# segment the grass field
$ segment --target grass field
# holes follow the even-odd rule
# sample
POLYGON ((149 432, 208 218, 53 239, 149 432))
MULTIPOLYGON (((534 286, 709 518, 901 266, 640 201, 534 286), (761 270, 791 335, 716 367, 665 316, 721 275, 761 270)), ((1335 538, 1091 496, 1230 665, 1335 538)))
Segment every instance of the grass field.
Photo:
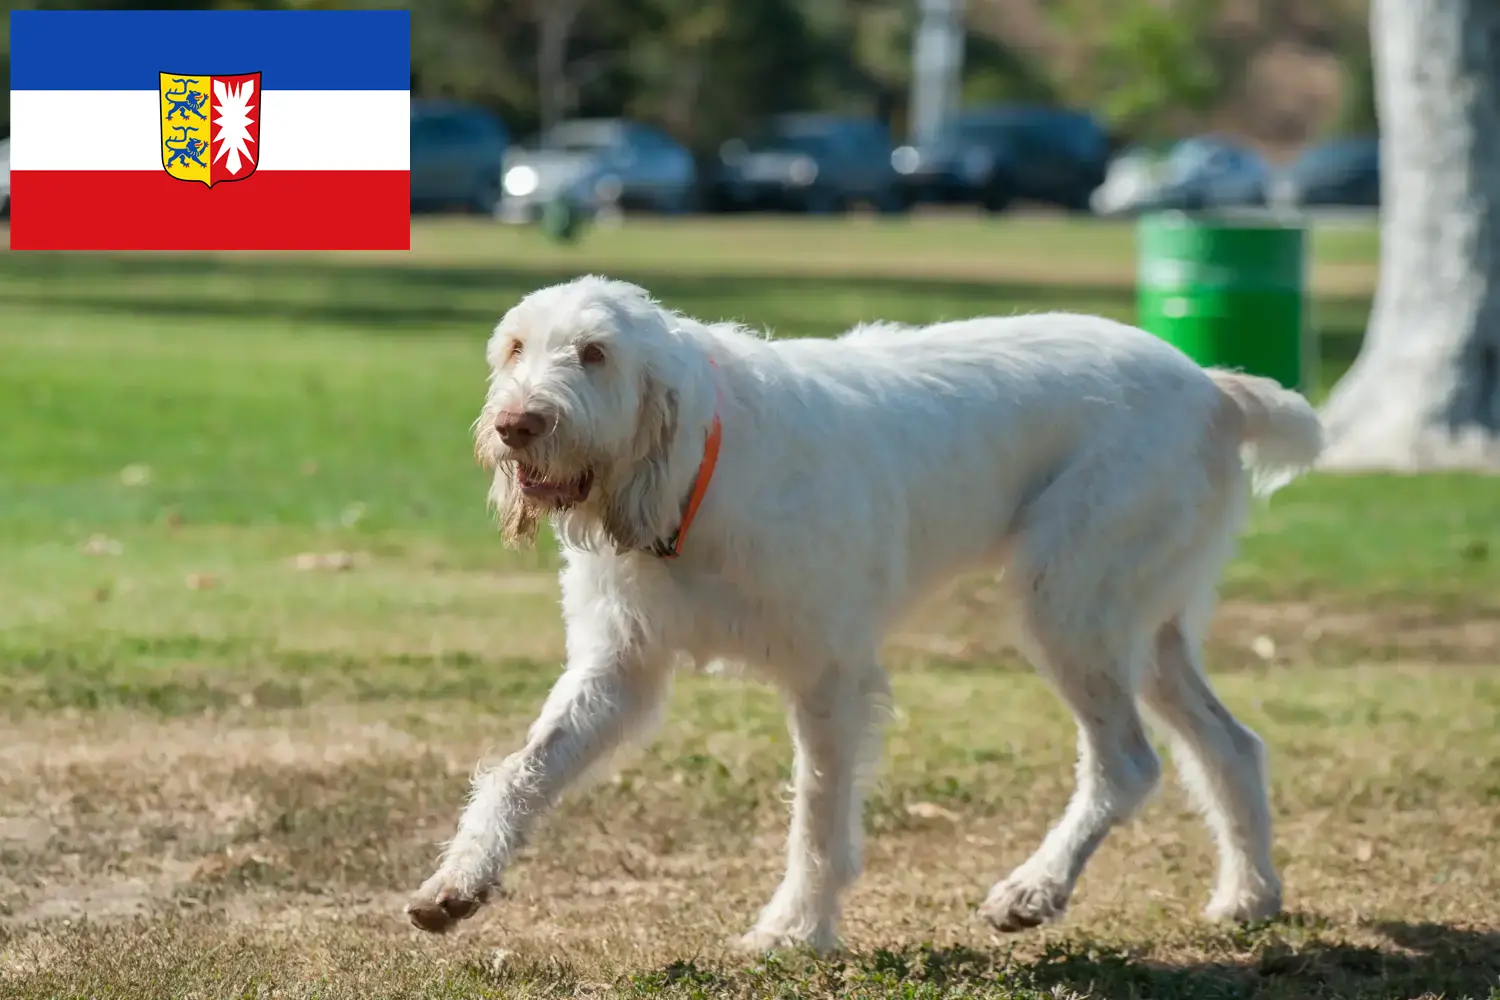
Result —
MULTIPOLYGON (((988 580, 970 580, 892 638, 889 654, 901 710, 867 814, 868 871, 847 903, 847 954, 819 961, 793 953, 750 962, 724 950, 778 881, 790 748, 774 696, 753 684, 684 678, 662 737, 598 786, 569 800, 513 873, 504 900, 442 940, 409 929, 400 908, 451 831, 476 757, 515 744, 560 666, 553 551, 511 554, 493 537, 467 435, 484 387, 482 344, 495 318, 529 288, 582 272, 604 272, 642 282, 668 304, 708 318, 734 317, 788 336, 832 334, 861 319, 919 320, 1054 308, 1134 315, 1131 230, 1065 221, 635 223, 560 249, 531 233, 455 221, 420 224, 411 255, 126 256, 0 253, 0 887, 0 997, 870 996, 875 997, 1500 997, 1500 481, 1460 477, 1309 477, 1260 510, 1227 582, 1210 658, 1224 700, 1269 741, 1288 917, 1265 926, 1230 930, 1201 922, 1213 861, 1207 835, 1173 786, 1099 851, 1063 924, 1011 939, 993 934, 972 915, 988 886, 1028 853, 1067 799, 1074 743, 1059 704, 1004 648, 988 580)), ((1373 233, 1351 228, 1316 233, 1313 276, 1325 374, 1334 378, 1356 352, 1375 276, 1373 233)))

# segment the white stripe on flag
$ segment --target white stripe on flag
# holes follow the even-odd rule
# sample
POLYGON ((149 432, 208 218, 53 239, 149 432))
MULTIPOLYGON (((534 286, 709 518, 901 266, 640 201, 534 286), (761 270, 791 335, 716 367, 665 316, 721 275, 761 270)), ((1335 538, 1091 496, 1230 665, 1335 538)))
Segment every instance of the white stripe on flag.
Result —
MULTIPOLYGON (((12 91, 11 96, 11 170, 162 170, 158 93, 147 91, 12 91)), ((408 91, 268 91, 263 96, 259 169, 325 171, 354 170, 409 170, 409 136, 410 96, 408 91)))

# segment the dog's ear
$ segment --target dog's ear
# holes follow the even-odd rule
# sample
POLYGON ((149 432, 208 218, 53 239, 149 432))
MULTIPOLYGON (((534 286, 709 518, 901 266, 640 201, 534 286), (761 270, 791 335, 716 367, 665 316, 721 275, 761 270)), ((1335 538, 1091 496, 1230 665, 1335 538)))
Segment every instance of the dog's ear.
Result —
POLYGON ((623 481, 606 499, 602 515, 604 529, 622 550, 648 548, 672 530, 673 525, 668 523, 677 501, 668 495, 670 450, 678 428, 678 399, 676 393, 648 374, 644 377, 633 448, 633 460, 623 481))

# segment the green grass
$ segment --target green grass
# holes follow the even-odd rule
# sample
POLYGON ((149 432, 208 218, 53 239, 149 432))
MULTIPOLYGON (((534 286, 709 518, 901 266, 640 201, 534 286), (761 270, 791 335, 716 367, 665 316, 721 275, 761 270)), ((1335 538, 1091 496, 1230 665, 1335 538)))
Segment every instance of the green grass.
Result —
MULTIPOLYGON (((1476 477, 1308 477, 1260 509, 1230 571, 1213 656, 1225 700, 1269 741, 1289 918, 1240 932, 1198 922, 1211 864, 1207 837, 1180 797, 1169 793, 1101 850, 1064 925, 1015 939, 994 937, 972 919, 985 887, 1033 847, 1068 795, 1073 745, 1060 705, 992 636, 993 601, 978 584, 931 611, 892 647, 901 715, 890 730, 886 775, 867 806, 870 869, 848 906, 849 954, 823 962, 791 954, 752 964, 722 950, 776 884, 789 750, 776 699, 761 688, 721 679, 685 679, 662 739, 601 786, 571 801, 514 873, 509 897, 455 937, 433 942, 406 928, 398 909, 450 829, 475 758, 517 740, 558 668, 562 649, 550 544, 525 554, 503 550, 488 519, 467 433, 484 390, 483 343, 498 315, 536 285, 594 271, 637 280, 674 308, 799 336, 832 335, 863 319, 914 321, 1059 308, 1134 318, 1131 229, 1068 220, 743 220, 633 223, 557 248, 530 232, 445 220, 418 225, 412 255, 0 255, 0 738, 0 996, 417 996, 1328 997, 1500 996, 1493 840, 1500 827, 1500 689, 1493 673, 1500 634, 1500 483, 1476 477), (306 553, 347 553, 347 569, 297 568, 306 553), (1269 636, 1278 649, 1268 664, 1250 645, 1269 636)), ((1357 351, 1375 273, 1372 229, 1318 231, 1313 276, 1326 377, 1335 378, 1357 351)))
MULTIPOLYGON (((860 320, 887 318, 917 322, 978 313, 1067 308, 1133 317, 1131 230, 1125 226, 1046 221, 996 224, 864 221, 844 225, 793 222, 663 223, 596 231, 581 248, 553 248, 532 232, 478 225, 435 224, 418 230, 414 255, 121 255, 7 254, 0 257, 0 419, 10 431, 0 439, 0 536, 12 559, 28 561, 35 546, 69 548, 97 532, 125 535, 152 551, 172 549, 163 524, 273 529, 304 544, 440 548, 446 559, 476 567, 515 565, 490 542, 479 471, 468 460, 468 432, 485 384, 481 345, 497 317, 530 288, 582 272, 604 271, 640 281, 670 305, 709 318, 732 316, 787 336, 833 334, 860 320), (120 475, 134 465, 149 469, 149 481, 130 486, 120 475), (936 275, 900 278, 877 272, 903 265, 936 275)), ((1417 481, 1315 479, 1276 498, 1231 579, 1231 591, 1422 598, 1449 604, 1499 592, 1500 487, 1484 479, 1434 477, 1417 481), (1379 544, 1351 545, 1345 535, 1379 539, 1379 544)), ((1373 278, 1370 232, 1336 230, 1315 239, 1317 273, 1339 289, 1317 299, 1326 374, 1336 375, 1356 352, 1369 294, 1337 277, 1340 267, 1373 278)))

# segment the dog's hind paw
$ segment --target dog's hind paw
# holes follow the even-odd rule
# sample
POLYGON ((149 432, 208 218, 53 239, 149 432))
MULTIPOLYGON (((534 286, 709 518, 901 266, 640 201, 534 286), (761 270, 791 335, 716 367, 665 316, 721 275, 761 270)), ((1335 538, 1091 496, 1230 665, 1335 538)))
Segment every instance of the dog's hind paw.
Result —
POLYGON ((475 893, 467 893, 434 877, 412 895, 404 910, 413 925, 424 931, 438 934, 445 933, 460 921, 472 917, 488 899, 488 892, 483 890, 475 893))
POLYGON ((1282 913, 1282 895, 1278 886, 1244 887, 1239 890, 1221 890, 1216 893, 1205 909, 1205 916, 1210 920, 1244 924, 1273 919, 1282 913))

